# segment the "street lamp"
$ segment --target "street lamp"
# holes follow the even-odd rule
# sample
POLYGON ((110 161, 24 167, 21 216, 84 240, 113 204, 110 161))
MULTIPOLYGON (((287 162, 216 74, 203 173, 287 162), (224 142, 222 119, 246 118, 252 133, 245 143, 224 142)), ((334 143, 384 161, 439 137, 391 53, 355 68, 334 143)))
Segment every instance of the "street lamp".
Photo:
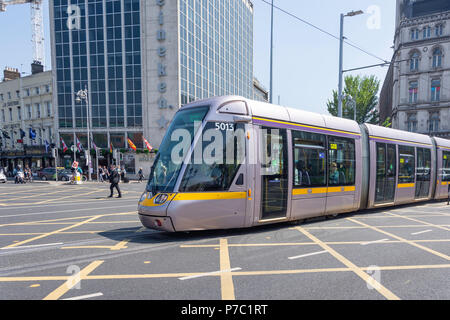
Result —
POLYGON ((356 106, 356 102, 354 98, 350 95, 346 95, 342 98, 347 102, 347 105, 351 107, 354 111, 354 121, 356 121, 356 111, 357 113, 356 106))
POLYGON ((91 166, 90 145, 90 124, 89 107, 88 90, 86 85, 84 90, 80 90, 76 93, 76 97, 75 101, 80 104, 83 100, 86 102, 87 116, 87 130, 88 150, 87 154, 88 170, 88 180, 91 181, 91 166))
POLYGON ((342 102, 343 98, 342 94, 343 86, 343 51, 344 37, 343 33, 344 29, 344 17, 351 17, 365 13, 361 10, 357 10, 359 11, 352 11, 346 14, 341 14, 340 17, 340 43, 339 64, 339 78, 338 99, 338 117, 342 117, 342 102))

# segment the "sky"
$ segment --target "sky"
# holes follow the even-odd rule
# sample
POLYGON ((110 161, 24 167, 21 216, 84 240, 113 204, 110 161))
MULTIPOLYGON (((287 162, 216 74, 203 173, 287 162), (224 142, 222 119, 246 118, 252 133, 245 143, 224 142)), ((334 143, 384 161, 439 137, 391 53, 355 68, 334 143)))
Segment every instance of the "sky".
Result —
MULTIPOLYGON (((327 114, 326 102, 332 97, 332 91, 338 87, 339 41, 332 37, 275 9, 274 11, 273 103, 277 104, 280 99, 280 105, 327 114)), ((393 54, 393 41, 395 25, 395 0, 389 0, 274 0, 274 5, 338 37, 339 31, 340 14, 360 10, 365 11, 363 15, 345 18, 344 29, 344 36, 355 45, 389 62, 393 54)), ((30 5, 15 5, 7 7, 7 12, 0 13, 0 68, 9 67, 19 68, 23 72, 30 73, 32 58, 30 5)), ((270 84, 270 6, 262 0, 252 0, 254 7, 254 75, 267 90, 270 84)), ((382 61, 346 45, 344 45, 344 70, 381 63, 382 61)), ((44 16, 46 48, 45 70, 51 69, 50 41, 48 0, 44 0, 44 16)), ((374 75, 383 83, 387 71, 387 67, 376 67, 346 74, 361 75, 374 75)))

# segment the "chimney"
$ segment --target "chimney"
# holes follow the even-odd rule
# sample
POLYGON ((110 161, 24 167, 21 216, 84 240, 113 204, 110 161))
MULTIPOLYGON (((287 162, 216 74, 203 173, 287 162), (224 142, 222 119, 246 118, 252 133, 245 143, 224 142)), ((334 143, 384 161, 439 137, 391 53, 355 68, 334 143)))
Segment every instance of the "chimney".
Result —
POLYGON ((31 65, 32 74, 34 75, 35 74, 42 73, 44 71, 44 67, 40 61, 33 61, 33 63, 31 65))
POLYGON ((16 68, 5 67, 4 71, 3 72, 4 76, 3 81, 7 81, 16 79, 20 78, 20 73, 18 69, 16 68))

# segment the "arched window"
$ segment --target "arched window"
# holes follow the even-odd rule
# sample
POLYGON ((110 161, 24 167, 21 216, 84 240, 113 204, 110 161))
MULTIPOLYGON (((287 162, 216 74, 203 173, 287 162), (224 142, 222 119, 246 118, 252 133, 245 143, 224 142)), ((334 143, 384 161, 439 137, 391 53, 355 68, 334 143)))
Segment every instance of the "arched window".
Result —
POLYGON ((434 132, 438 132, 439 130, 439 126, 440 120, 439 113, 432 113, 431 115, 430 113, 429 125, 429 129, 430 133, 434 132))
POLYGON ((416 132, 417 130, 417 119, 416 114, 412 114, 408 116, 407 127, 409 128, 407 128, 409 132, 416 132))
POLYGON ((443 67, 442 66, 442 56, 443 58, 442 50, 439 48, 435 48, 433 52, 433 68, 443 67))
POLYGON ((410 71, 417 71, 419 67, 419 63, 420 55, 416 50, 415 52, 411 53, 410 58, 410 71))

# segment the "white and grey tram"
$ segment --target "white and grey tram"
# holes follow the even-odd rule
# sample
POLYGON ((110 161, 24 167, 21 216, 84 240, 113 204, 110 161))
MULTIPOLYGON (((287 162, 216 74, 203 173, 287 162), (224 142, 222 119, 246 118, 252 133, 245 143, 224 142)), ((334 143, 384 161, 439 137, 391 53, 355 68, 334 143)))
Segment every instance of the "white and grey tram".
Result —
POLYGON ((145 227, 172 232, 198 230, 240 228, 357 211, 363 209, 374 208, 447 198, 450 186, 450 140, 443 139, 366 124, 360 125, 351 120, 322 115, 251 100, 236 96, 226 96, 199 101, 183 106, 176 114, 167 131, 154 162, 146 189, 139 200, 138 211, 141 222, 145 227))

